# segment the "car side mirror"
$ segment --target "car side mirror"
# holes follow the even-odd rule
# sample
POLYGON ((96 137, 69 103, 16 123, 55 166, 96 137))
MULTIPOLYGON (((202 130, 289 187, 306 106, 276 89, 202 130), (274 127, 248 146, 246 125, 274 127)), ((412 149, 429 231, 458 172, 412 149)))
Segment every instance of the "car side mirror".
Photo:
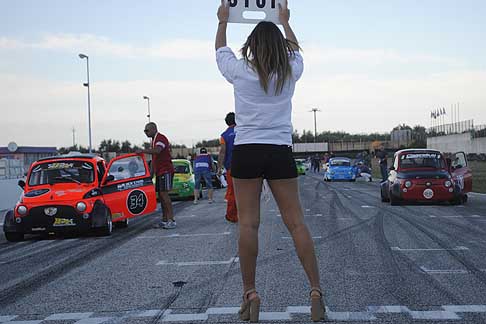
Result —
POLYGON ((25 188, 26 184, 24 180, 20 180, 19 179, 18 184, 22 189, 23 191, 25 188))
POLYGON ((105 180, 104 184, 106 184, 110 182, 115 180, 115 179, 114 175, 108 175, 105 180))

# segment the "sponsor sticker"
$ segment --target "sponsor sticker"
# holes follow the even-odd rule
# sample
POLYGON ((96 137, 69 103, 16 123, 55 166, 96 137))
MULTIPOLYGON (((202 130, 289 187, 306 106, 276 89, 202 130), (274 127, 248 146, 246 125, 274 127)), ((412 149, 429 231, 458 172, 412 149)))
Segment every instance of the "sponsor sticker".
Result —
POLYGON ((48 168, 49 170, 58 169, 69 169, 74 167, 74 163, 56 162, 57 163, 52 163, 48 164, 48 168))
POLYGON ((74 226, 77 224, 75 224, 73 219, 57 218, 56 217, 53 226, 59 227, 66 226, 74 226))
POLYGON ((133 181, 125 183, 124 183, 117 185, 117 190, 120 191, 141 187, 144 185, 144 180, 135 180, 137 181, 133 181))

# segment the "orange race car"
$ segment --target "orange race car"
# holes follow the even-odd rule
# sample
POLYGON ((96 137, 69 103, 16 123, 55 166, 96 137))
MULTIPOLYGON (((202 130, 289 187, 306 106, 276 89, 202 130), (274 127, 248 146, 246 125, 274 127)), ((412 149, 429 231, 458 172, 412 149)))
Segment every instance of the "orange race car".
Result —
POLYGON ((32 164, 27 175, 26 181, 20 180, 19 185, 24 191, 14 210, 8 211, 5 217, 3 230, 8 241, 22 241, 25 234, 66 232, 75 230, 107 236, 111 234, 114 223, 122 227, 126 227, 130 218, 147 214, 153 212, 156 208, 156 196, 149 169, 143 155, 133 154, 124 155, 111 160, 108 166, 102 157, 91 154, 70 154, 42 159, 32 164))

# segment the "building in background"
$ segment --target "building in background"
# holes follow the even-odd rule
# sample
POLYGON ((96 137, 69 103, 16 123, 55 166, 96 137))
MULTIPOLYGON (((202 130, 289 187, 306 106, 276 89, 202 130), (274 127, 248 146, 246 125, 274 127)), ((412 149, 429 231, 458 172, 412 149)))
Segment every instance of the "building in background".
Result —
POLYGON ((45 157, 49 157, 58 154, 56 147, 36 147, 24 146, 18 147, 15 143, 11 142, 7 147, 0 147, 0 179, 10 179, 23 177, 25 173, 33 162, 45 157))

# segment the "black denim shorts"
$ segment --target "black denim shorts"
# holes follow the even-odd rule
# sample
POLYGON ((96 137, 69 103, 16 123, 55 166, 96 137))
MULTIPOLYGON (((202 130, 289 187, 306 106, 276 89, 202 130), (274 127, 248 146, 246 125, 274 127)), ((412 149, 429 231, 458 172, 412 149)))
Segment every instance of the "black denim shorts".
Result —
POLYGON ((297 178, 298 175, 295 161, 292 154, 292 147, 285 145, 255 144, 235 145, 232 155, 232 160, 231 169, 232 177, 239 179, 249 179, 262 178, 270 180, 276 180, 297 178))

